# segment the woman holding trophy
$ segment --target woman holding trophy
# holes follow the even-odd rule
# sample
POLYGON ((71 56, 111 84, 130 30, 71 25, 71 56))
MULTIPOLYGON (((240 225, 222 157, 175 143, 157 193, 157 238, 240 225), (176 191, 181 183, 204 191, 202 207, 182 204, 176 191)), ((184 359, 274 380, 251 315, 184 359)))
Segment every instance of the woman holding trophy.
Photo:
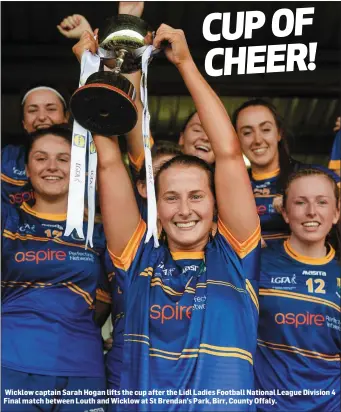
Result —
MULTIPOLYGON (((122 161, 117 139, 94 134, 98 155, 98 182, 102 214, 109 252, 117 269, 116 276, 124 302, 125 321, 123 327, 114 331, 113 351, 117 351, 116 364, 110 366, 116 370, 116 382, 111 382, 111 389, 133 390, 140 404, 128 404, 129 410, 205 410, 254 410, 244 402, 238 405, 194 403, 194 398, 184 399, 181 391, 212 390, 211 395, 218 390, 253 388, 253 358, 256 347, 258 315, 258 304, 254 286, 259 274, 258 269, 260 230, 254 199, 237 137, 223 105, 195 66, 182 31, 163 25, 157 30, 153 45, 157 48, 166 41, 165 55, 176 66, 192 96, 204 128, 210 139, 216 158, 215 177, 206 162, 193 156, 177 156, 162 165, 156 177, 158 218, 162 226, 161 245, 157 249, 151 240, 145 243, 146 225, 140 215, 129 176, 122 161), (163 391, 164 404, 153 405, 142 402, 143 395, 153 389, 163 391), (165 390, 178 390, 181 405, 171 405, 165 390), (213 240, 211 236, 212 220, 218 214, 218 232, 213 240), (114 346, 117 341, 123 345, 114 346)), ((97 46, 92 38, 92 45, 83 43, 83 50, 97 46)), ((119 403, 114 409, 122 410, 124 406, 119 403)))

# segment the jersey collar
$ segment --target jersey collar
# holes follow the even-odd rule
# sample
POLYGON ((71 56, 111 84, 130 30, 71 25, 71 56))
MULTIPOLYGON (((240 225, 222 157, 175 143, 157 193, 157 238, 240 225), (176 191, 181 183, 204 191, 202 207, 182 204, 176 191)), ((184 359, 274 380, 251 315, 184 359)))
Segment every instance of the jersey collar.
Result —
POLYGON ((257 181, 269 179, 274 177, 278 176, 280 172, 280 168, 279 168, 275 170, 267 173, 257 173, 251 172, 252 176, 253 179, 257 181))
POLYGON ((284 240, 284 248, 286 253, 293 259, 302 263, 314 265, 323 265, 329 263, 335 256, 335 251, 331 245, 329 243, 329 249, 330 249, 328 253, 325 257, 321 258, 314 258, 305 256, 300 254, 293 249, 288 240, 284 240))
POLYGON ((198 252, 192 252, 180 251, 178 252, 171 252, 172 257, 174 260, 193 259, 204 259, 204 251, 198 252))
POLYGON ((39 218, 52 221, 65 221, 67 217, 67 214, 55 214, 41 213, 34 211, 25 201, 20 208, 27 213, 39 218))

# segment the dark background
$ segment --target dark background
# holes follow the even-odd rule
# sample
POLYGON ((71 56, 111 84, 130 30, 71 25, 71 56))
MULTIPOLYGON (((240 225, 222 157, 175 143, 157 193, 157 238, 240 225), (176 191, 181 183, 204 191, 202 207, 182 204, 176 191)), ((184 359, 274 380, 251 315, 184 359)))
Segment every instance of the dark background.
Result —
MULTIPOLYGON (((332 130, 337 116, 340 115, 341 66, 340 62, 341 46, 340 26, 341 2, 177 2, 164 1, 160 2, 146 2, 143 17, 155 30, 162 22, 183 29, 195 61, 206 78, 223 100, 230 114, 244 101, 252 97, 269 97, 285 118, 290 138, 291 148, 296 157, 309 161, 313 159, 325 163, 331 150, 334 134, 332 130), (211 48, 224 47, 240 46, 299 43, 307 44, 318 41, 315 71, 224 76, 213 78, 205 75, 204 62, 206 54, 211 48), (262 10, 268 19, 263 27, 255 31, 251 40, 222 41, 215 43, 206 42, 202 34, 202 23, 208 14, 214 12, 232 12, 231 18, 235 23, 237 11, 262 10), (315 7, 313 26, 304 26, 302 36, 297 37, 275 38, 271 31, 271 19, 275 11, 281 8, 289 8, 295 12, 296 7, 315 7)), ((77 88, 79 76, 79 65, 71 51, 74 40, 66 39, 58 32, 56 25, 65 17, 72 14, 83 14, 93 27, 102 27, 106 18, 116 14, 118 3, 114 2, 1 2, 2 59, 2 143, 19 142, 22 137, 20 117, 20 97, 23 90, 33 83, 52 83, 57 87, 66 88, 70 94, 77 88)), ((176 70, 161 53, 150 65, 148 80, 153 133, 156 138, 176 140, 184 120, 193 109, 193 105, 181 78, 176 70)), ((214 30, 220 31, 218 24, 214 30)))

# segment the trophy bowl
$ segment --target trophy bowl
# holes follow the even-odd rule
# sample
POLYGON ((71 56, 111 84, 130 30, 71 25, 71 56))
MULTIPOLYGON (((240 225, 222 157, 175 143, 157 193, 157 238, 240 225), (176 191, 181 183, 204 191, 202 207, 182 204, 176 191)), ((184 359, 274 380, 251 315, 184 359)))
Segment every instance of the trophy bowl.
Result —
POLYGON ((134 101, 136 92, 133 84, 120 73, 130 73, 138 71, 141 67, 141 56, 148 45, 152 44, 153 38, 152 33, 146 22, 135 16, 121 14, 116 17, 110 19, 108 25, 99 40, 98 54, 101 60, 100 70, 88 77, 85 85, 77 89, 73 94, 70 101, 70 107, 72 115, 79 124, 93 133, 110 136, 128 133, 137 123, 137 111, 134 101), (104 72, 104 65, 111 70, 104 72))

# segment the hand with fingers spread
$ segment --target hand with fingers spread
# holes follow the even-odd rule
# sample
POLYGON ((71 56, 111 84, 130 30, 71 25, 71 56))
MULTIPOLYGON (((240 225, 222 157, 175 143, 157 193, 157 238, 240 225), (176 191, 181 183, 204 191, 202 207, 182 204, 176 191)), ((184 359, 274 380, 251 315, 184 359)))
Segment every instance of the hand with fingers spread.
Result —
POLYGON ((78 14, 74 14, 63 19, 61 23, 57 27, 57 28, 61 34, 68 38, 76 39, 80 39, 82 34, 87 31, 92 33, 92 29, 87 19, 83 16, 78 14))
POLYGON ((144 2, 142 1, 121 1, 119 4, 118 10, 118 14, 125 14, 134 16, 139 17, 141 17, 143 12, 144 6, 144 2))
POLYGON ((161 48, 161 44, 168 41, 168 44, 164 50, 166 56, 169 61, 178 67, 189 62, 193 62, 193 60, 189 50, 185 36, 183 31, 179 29, 175 29, 163 23, 158 29, 155 36, 153 44, 155 48, 161 48))
POLYGON ((95 54, 98 48, 98 29, 95 29, 94 33, 93 34, 87 31, 83 32, 79 41, 73 46, 72 50, 79 62, 81 62, 82 56, 84 52, 84 51, 88 50, 92 53, 95 54))

